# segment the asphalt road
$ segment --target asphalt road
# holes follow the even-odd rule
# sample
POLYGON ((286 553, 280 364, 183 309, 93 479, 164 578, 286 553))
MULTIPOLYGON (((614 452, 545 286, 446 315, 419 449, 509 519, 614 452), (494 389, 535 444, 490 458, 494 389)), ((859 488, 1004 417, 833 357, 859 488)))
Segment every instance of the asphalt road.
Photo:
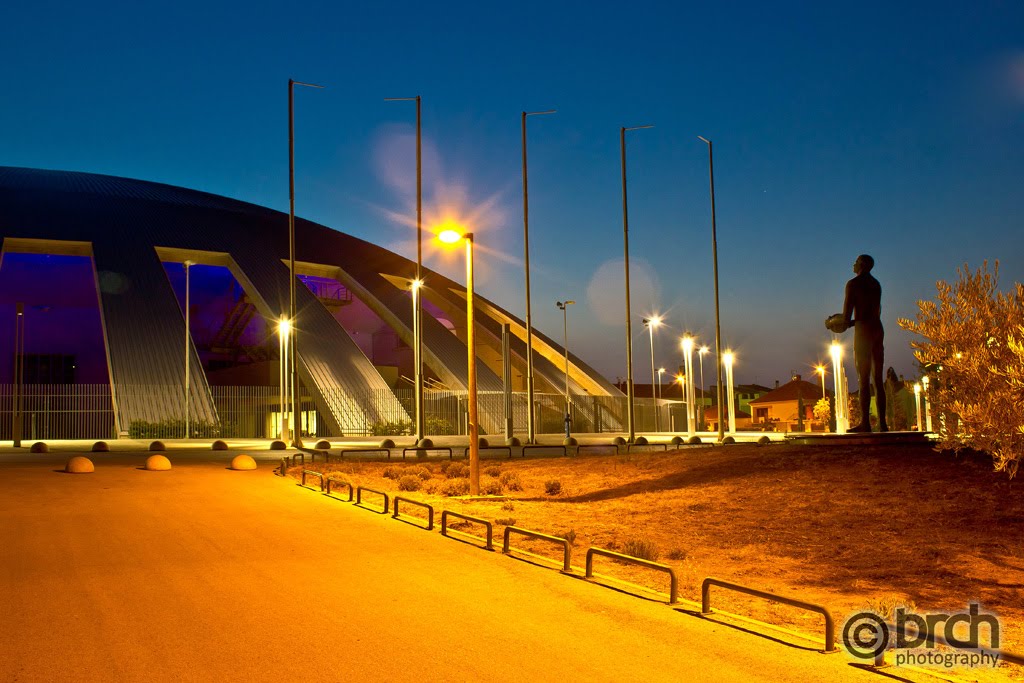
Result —
POLYGON ((743 681, 881 680, 879 675, 855 668, 845 654, 825 655, 778 642, 441 536, 296 486, 294 481, 273 476, 269 460, 250 473, 225 470, 229 454, 203 453, 165 473, 137 470, 145 455, 96 454, 97 472, 85 476, 57 473, 65 455, 0 460, 0 681, 623 681, 720 680, 743 681))

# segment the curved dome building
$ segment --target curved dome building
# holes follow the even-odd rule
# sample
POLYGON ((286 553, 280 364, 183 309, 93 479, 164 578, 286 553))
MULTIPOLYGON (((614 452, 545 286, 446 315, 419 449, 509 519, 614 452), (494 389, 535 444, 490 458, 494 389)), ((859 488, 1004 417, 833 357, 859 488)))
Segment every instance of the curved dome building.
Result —
MULTIPOLYGON (((132 424, 152 424, 185 419, 185 369, 184 262, 192 263, 192 313, 187 416, 196 422, 217 425, 225 421, 210 386, 222 384, 278 384, 276 321, 288 310, 288 215, 274 210, 202 192, 150 182, 94 174, 0 167, 0 226, 3 236, 0 275, 0 315, 13 322, 17 303, 28 306, 29 341, 21 349, 31 368, 21 376, 26 383, 80 383, 90 372, 97 383, 107 382, 115 432, 124 435, 132 424), (73 335, 78 323, 46 323, 47 298, 68 297, 98 313, 95 362, 89 365, 89 352, 64 353, 52 343, 62 334, 73 335), (53 273, 78 271, 75 282, 53 273)), ((317 436, 368 434, 373 424, 407 422, 413 409, 408 397, 413 342, 410 285, 415 263, 378 246, 315 223, 295 219, 297 292, 298 368, 304 396, 315 407, 317 436)), ((423 332, 423 360, 429 387, 455 397, 466 388, 465 287, 425 269, 423 332)), ((477 295, 478 382, 481 393, 481 430, 487 434, 505 430, 503 326, 507 325, 511 389, 522 392, 526 370, 525 326, 517 317, 477 295)), ((600 397, 621 397, 617 388, 570 354, 570 391, 581 397, 594 397, 578 406, 577 429, 603 420, 604 431, 620 428, 619 409, 600 411, 600 397)), ((534 331, 534 361, 537 392, 554 403, 564 391, 563 348, 534 331)), ((525 431, 525 403, 515 415, 515 431, 525 431)), ((12 381, 11 363, 0 369, 12 381)), ((4 340, 0 353, 15 349, 4 340)))

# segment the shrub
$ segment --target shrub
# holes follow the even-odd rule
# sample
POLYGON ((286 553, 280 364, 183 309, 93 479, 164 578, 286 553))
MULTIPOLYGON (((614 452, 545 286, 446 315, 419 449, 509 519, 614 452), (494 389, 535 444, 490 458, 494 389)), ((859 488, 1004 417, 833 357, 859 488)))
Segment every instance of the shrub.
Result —
POLYGON ((419 467, 412 468, 408 471, 413 475, 418 476, 420 479, 425 481, 432 478, 432 473, 429 468, 421 466, 419 467))
POLYGON ((688 553, 686 550, 678 548, 674 548, 667 555, 669 559, 674 560, 684 560, 688 558, 688 553))
POLYGON ((816 402, 813 411, 813 417, 820 422, 829 423, 831 414, 830 400, 828 397, 823 397, 816 402))
POLYGON ((443 461, 440 465, 440 469, 442 473, 447 473, 448 470, 453 463, 453 462, 449 460, 447 461, 443 461))
POLYGON ((405 475, 400 478, 398 482, 398 487, 400 491, 419 491, 422 485, 422 480, 418 477, 414 475, 405 475))
POLYGON ((514 472, 505 472, 500 475, 499 481, 504 487, 511 491, 522 491, 523 487, 519 475, 514 472))
POLYGON ((545 483, 545 492, 549 495, 554 496, 559 494, 562 489, 560 481, 556 480, 550 480, 545 483))
POLYGON ((382 472, 381 476, 387 479, 398 480, 402 473, 400 468, 395 466, 386 466, 382 472))
POLYGON ((515 511, 515 506, 512 501, 507 501, 502 504, 501 509, 505 511, 515 511))
POLYGON ((462 478, 448 481, 441 487, 441 494, 447 496, 457 496, 468 495, 470 486, 468 479, 460 479, 462 478))
POLYGON ((499 466, 491 466, 485 469, 485 473, 489 476, 497 478, 501 475, 501 470, 499 466))
POLYGON ((494 520, 496 525, 507 526, 515 526, 517 520, 514 518, 499 518, 494 520))
POLYGON ((423 489, 424 493, 429 494, 433 494, 437 492, 438 488, 437 482, 433 481, 428 481, 423 484, 423 489))
POLYGON ((388 422, 387 421, 371 423, 370 429, 372 436, 385 436, 406 435, 411 433, 412 429, 412 423, 408 421, 388 422))
POLYGON ((503 492, 503 488, 499 481, 493 481, 485 484, 481 487, 481 493, 484 495, 491 495, 500 496, 503 492))
POLYGON ((997 469, 1014 476, 1024 455, 1024 427, 1020 427, 1021 387, 1024 382, 1024 285, 1016 283, 1012 293, 998 292, 998 260, 990 271, 987 260, 976 272, 971 272, 966 264, 957 271, 959 279, 955 284, 938 281, 936 301, 918 301, 919 310, 915 320, 899 319, 899 326, 924 338, 912 343, 916 358, 932 375, 928 395, 941 439, 941 446, 956 451, 969 448, 990 453, 997 469))
POLYGON ((653 561, 658 561, 660 554, 656 545, 653 541, 644 538, 638 539, 633 538, 628 540, 624 543, 622 552, 627 555, 653 561))
POLYGON ((445 473, 448 478, 461 478, 469 476, 469 470, 468 466, 462 463, 456 463, 458 462, 450 464, 445 473))
POLYGON ((425 429, 427 433, 435 435, 455 435, 455 430, 451 423, 448 420, 440 418, 427 418, 425 421, 425 429))

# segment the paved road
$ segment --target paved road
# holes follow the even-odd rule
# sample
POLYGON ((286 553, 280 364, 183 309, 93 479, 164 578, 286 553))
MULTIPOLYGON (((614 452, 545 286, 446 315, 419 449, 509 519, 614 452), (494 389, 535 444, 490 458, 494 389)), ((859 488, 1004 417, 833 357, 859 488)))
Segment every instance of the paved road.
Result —
POLYGON ((292 481, 272 476, 269 461, 253 472, 229 472, 219 454, 206 453, 165 473, 136 470, 144 456, 97 455, 97 472, 88 476, 56 473, 64 457, 0 463, 0 681, 459 681, 880 680, 852 666, 844 654, 823 655, 785 645, 443 537, 295 486, 292 481))

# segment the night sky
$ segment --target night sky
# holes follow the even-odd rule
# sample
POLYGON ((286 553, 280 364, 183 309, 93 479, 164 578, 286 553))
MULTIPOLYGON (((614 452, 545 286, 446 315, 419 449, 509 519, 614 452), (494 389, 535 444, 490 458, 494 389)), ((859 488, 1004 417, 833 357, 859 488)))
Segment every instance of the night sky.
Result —
MULTIPOLYGON (((714 140, 723 338, 738 353, 737 380, 771 384, 826 358, 824 316, 841 310, 843 287, 858 253, 873 254, 882 288, 888 364, 913 377, 909 340, 894 319, 916 314, 915 300, 933 297, 935 280, 955 278, 957 266, 1000 259, 1003 289, 1024 278, 1024 5, 1018 2, 838 3, 545 3, 167 3, 10 3, 0 20, 1 164, 121 175, 204 190, 287 211, 287 78, 322 83, 327 90, 297 90, 297 213, 414 258, 414 104, 383 102, 383 97, 423 96, 425 206, 429 222, 452 218, 470 223, 477 236, 479 292, 523 316, 520 111, 558 108, 558 115, 530 118, 530 199, 534 322, 545 333, 560 339, 562 319, 554 301, 570 297, 570 348, 611 379, 625 375, 619 127, 652 124, 656 127, 627 134, 636 381, 649 382, 649 346, 639 318, 655 311, 667 316, 659 335, 658 364, 675 367, 683 329, 712 343, 714 319, 706 147, 696 135, 714 140)), ((427 264, 462 280, 460 259, 431 250, 427 264)))

